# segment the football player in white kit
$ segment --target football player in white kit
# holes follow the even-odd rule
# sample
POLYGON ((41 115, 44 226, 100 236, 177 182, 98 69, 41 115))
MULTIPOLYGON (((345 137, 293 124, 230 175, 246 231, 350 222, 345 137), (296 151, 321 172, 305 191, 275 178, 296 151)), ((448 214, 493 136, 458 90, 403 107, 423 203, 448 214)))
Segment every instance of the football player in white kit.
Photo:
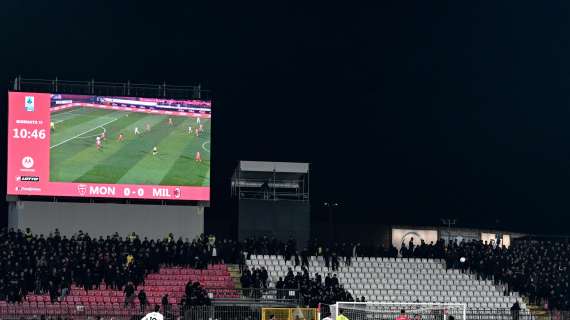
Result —
POLYGON ((200 121, 200 117, 197 117, 196 119, 196 123, 199 124, 200 124, 201 120, 200 121))
POLYGON ((98 135, 96 138, 96 145, 98 151, 101 147, 101 139, 98 135))
POLYGON ((164 320, 164 319, 163 315, 159 312, 160 310, 160 306, 155 304, 154 311, 149 313, 144 316, 141 320, 164 320))
POLYGON ((191 134, 193 133, 192 128, 190 125, 188 128, 188 133, 191 134))
POLYGON ((139 135, 140 133, 138 127, 135 127, 134 132, 135 135, 139 135))

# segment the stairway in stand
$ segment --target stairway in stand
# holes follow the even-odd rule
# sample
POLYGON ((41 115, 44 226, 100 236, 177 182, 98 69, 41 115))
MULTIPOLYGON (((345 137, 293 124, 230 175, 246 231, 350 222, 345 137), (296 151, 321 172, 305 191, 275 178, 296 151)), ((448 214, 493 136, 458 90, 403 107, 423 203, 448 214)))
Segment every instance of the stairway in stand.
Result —
POLYGON ((230 264, 229 266, 228 264, 228 269, 229 273, 234 285, 234 288, 239 289, 241 289, 241 273, 239 267, 239 265, 234 264, 230 264))

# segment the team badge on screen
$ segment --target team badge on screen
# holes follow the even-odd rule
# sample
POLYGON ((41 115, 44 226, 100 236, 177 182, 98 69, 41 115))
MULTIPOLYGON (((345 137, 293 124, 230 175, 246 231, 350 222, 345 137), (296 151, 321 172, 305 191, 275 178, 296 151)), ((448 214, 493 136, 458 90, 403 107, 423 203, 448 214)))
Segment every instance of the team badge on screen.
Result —
POLYGON ((85 194, 87 190, 87 186, 83 184, 79 184, 78 187, 78 191, 81 196, 85 195, 85 194))
POLYGON ((34 112, 34 96, 26 96, 25 99, 25 107, 26 111, 30 112, 34 112))

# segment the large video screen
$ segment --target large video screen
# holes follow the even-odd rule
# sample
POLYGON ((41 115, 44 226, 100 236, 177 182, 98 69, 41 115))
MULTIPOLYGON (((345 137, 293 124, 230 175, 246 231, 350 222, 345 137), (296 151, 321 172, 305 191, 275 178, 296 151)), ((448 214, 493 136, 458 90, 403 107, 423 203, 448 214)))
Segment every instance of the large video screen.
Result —
POLYGON ((17 92, 9 92, 7 194, 12 195, 59 196, 68 197, 96 197, 171 200, 187 200, 210 201, 210 154, 211 102, 199 100, 181 100, 17 92))

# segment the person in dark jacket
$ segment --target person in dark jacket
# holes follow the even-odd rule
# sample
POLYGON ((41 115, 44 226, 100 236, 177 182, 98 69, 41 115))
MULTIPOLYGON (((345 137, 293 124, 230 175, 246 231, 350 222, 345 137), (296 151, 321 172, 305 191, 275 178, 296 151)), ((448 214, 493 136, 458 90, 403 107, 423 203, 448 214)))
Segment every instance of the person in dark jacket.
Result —
POLYGON ((144 312, 148 303, 147 297, 145 291, 141 289, 138 294, 139 304, 140 302, 140 308, 141 312, 144 312))

